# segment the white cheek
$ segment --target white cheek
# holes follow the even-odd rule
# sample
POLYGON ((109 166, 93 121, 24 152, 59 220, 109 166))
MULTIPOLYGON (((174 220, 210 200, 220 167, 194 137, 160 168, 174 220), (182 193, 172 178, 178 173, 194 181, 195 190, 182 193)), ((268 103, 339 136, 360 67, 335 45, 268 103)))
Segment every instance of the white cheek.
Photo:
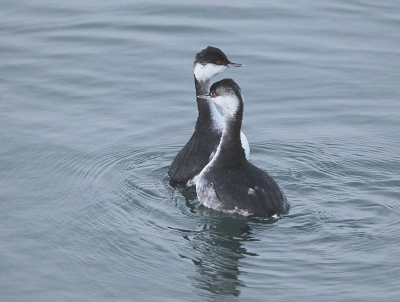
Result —
POLYGON ((200 81, 205 81, 210 79, 216 75, 224 71, 227 67, 223 65, 217 65, 209 63, 205 65, 200 64, 196 64, 194 68, 194 74, 196 78, 200 81))

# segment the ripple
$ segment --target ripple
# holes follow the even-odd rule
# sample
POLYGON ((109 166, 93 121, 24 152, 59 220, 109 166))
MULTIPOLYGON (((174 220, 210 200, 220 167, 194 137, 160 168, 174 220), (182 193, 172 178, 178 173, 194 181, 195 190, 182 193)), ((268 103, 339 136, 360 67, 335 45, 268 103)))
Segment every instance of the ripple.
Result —
MULTIPOLYGON (((92 152, 82 152, 75 150, 66 150, 63 155, 49 160, 65 174, 68 170, 68 192, 64 199, 71 208, 70 214, 60 218, 52 236, 53 241, 63 246, 70 256, 78 254, 79 259, 70 260, 85 265, 92 265, 108 263, 110 258, 115 260, 125 258, 137 263, 134 276, 139 272, 146 273, 146 267, 153 265, 151 261, 163 253, 171 256, 170 246, 165 241, 170 231, 166 226, 169 222, 174 221, 173 216, 177 211, 171 211, 171 205, 168 201, 169 197, 165 182, 168 165, 170 161, 168 150, 161 146, 154 146, 154 148, 138 148, 126 146, 112 146, 92 152), (139 245, 142 250, 149 250, 148 256, 144 259, 136 249, 139 245), (77 247, 81 249, 86 249, 86 253, 82 253, 77 247), (64 238, 67 233, 69 238, 64 238)), ((130 270, 130 268, 119 268, 121 270, 130 270)), ((119 264, 115 262, 115 267, 118 268, 119 264)))
POLYGON ((111 147, 108 149, 100 150, 82 157, 71 157, 68 159, 70 163, 70 168, 75 169, 76 185, 82 190, 94 195, 88 199, 77 198, 76 202, 79 207, 84 207, 89 200, 95 201, 100 194, 113 199, 117 197, 121 200, 128 201, 133 205, 135 210, 150 211, 147 201, 161 201, 165 198, 165 193, 163 181, 167 169, 165 157, 165 153, 160 152, 158 147, 155 152, 145 148, 129 148, 131 147, 119 148, 111 147))
MULTIPOLYGON (((140 238, 143 247, 158 246, 158 250, 172 249, 168 244, 163 244, 164 236, 176 236, 176 229, 180 236, 189 241, 193 250, 177 252, 181 257, 190 259, 202 270, 212 269, 198 261, 203 257, 208 259, 208 249, 214 244, 208 239, 217 237, 209 232, 217 224, 217 231, 229 242, 229 232, 221 227, 226 219, 237 219, 204 207, 199 202, 194 191, 179 187, 170 187, 167 173, 169 165, 178 148, 158 142, 147 148, 136 148, 129 146, 111 146, 91 153, 67 152, 62 161, 62 169, 72 169, 73 192, 68 198, 79 210, 78 216, 72 219, 82 220, 82 216, 89 223, 83 229, 96 235, 102 243, 94 247, 102 254, 110 254, 113 249, 136 259, 133 250, 127 246, 138 244, 132 238, 140 238), (150 237, 141 234, 155 234, 150 237)), ((361 165, 363 161, 342 142, 333 145, 317 141, 309 144, 279 142, 272 148, 260 144, 254 146, 251 161, 260 167, 269 167, 270 174, 276 179, 287 195, 291 206, 290 213, 284 217, 283 222, 246 220, 254 231, 260 228, 265 232, 269 232, 278 224, 282 231, 274 233, 278 242, 283 234, 291 239, 302 238, 300 243, 305 245, 307 241, 313 244, 338 244, 332 250, 340 253, 339 249, 347 248, 355 252, 361 251, 372 253, 378 249, 370 243, 376 242, 377 236, 383 236, 387 239, 395 236, 399 220, 395 214, 399 212, 399 206, 389 198, 388 203, 373 199, 368 194, 368 186, 377 171, 368 171, 361 165), (355 177, 362 172, 364 173, 364 182, 355 177), (360 190, 365 191, 364 195, 360 194, 360 190), (357 159, 354 164, 350 159, 357 159)), ((385 173, 379 173, 383 177, 375 186, 382 185, 382 181, 396 183, 396 179, 385 180, 385 173)), ((382 188, 382 194, 386 194, 388 190, 382 188)), ((223 249, 218 249, 218 253, 223 253, 223 249)), ((392 189, 394 196, 397 190, 392 189)))

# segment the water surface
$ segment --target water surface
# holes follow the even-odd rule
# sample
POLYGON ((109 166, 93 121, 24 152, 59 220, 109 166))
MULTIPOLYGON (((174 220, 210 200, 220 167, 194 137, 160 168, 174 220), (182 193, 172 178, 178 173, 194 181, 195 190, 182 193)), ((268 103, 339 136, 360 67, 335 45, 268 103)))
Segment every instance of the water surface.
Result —
POLYGON ((400 225, 400 104, 400 7, 397 1, 330 1, 320 2, 204 1, 200 3, 119 0, 90 2, 72 1, 3 1, 0 5, 0 93, 0 293, 4 301, 261 301, 267 299, 289 301, 397 301, 400 293, 399 239, 400 225), (232 61, 245 64, 243 68, 228 70, 214 79, 233 77, 241 87, 245 98, 243 130, 250 142, 252 163, 268 171, 284 190, 291 205, 290 213, 279 221, 253 220, 222 214, 202 207, 193 191, 170 187, 167 173, 170 162, 192 134, 197 114, 193 81, 194 54, 209 45, 221 48, 232 61))

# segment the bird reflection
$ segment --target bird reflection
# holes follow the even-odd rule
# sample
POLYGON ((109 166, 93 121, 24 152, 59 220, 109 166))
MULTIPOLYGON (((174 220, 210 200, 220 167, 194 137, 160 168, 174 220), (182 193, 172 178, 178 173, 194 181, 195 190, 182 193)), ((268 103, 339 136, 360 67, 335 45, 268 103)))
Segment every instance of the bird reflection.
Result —
POLYGON ((194 287, 204 289, 212 293, 217 294, 240 296, 240 288, 245 285, 239 278, 240 273, 239 266, 239 260, 250 254, 243 246, 243 241, 247 241, 252 239, 249 226, 245 221, 238 219, 224 217, 203 226, 203 229, 194 236, 191 241, 194 249, 199 252, 199 257, 192 260, 196 267, 197 276, 192 277, 194 287))

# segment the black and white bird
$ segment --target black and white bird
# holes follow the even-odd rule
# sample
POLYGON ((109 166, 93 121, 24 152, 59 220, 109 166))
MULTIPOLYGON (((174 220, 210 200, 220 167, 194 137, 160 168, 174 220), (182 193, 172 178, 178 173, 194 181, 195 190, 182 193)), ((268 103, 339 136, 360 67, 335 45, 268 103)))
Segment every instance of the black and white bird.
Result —
POLYGON ((202 204, 207 207, 224 212, 233 213, 245 216, 272 217, 279 217, 288 211, 289 205, 284 194, 274 179, 265 172, 248 162, 241 144, 240 135, 243 113, 243 98, 240 87, 231 79, 224 79, 213 84, 208 95, 198 95, 200 101, 212 100, 222 108, 225 124, 221 140, 214 156, 197 177, 196 188, 197 196, 202 204))
MULTIPOLYGON (((224 125, 223 118, 216 108, 213 101, 196 98, 198 110, 198 116, 194 132, 191 138, 174 159, 169 169, 170 178, 172 183, 176 183, 183 184, 187 186, 194 186, 196 182, 196 178, 203 168, 207 165, 214 155, 219 144, 224 125)), ((220 49, 209 46, 197 54, 194 63, 194 79, 196 92, 196 96, 208 93, 210 88, 210 79, 216 75, 231 67, 239 67, 243 66, 242 64, 232 63, 220 49)), ((241 142, 247 157, 249 157, 250 151, 249 145, 246 137, 241 132, 241 142)))

